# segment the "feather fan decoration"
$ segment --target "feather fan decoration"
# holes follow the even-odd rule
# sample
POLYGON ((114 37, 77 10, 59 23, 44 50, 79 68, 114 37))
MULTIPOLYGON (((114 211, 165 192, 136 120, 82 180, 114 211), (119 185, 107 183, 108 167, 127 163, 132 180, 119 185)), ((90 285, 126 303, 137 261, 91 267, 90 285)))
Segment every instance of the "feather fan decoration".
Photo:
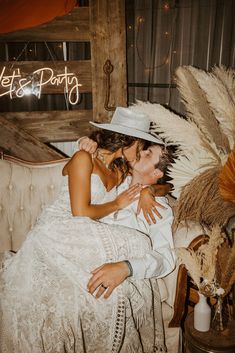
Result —
POLYGON ((213 68, 213 72, 217 78, 218 77, 221 80, 227 89, 234 103, 235 103, 235 71, 231 69, 227 69, 223 66, 219 66, 218 68, 217 66, 213 68))
POLYGON ((220 193, 224 200, 230 201, 235 203, 235 147, 232 152, 230 154, 227 161, 221 171, 219 175, 219 189, 220 193))
POLYGON ((178 68, 176 81, 186 108, 187 116, 186 118, 174 113, 169 109, 159 104, 137 101, 130 109, 147 114, 153 123, 152 131, 158 134, 165 140, 166 144, 177 146, 177 155, 168 172, 174 189, 172 193, 177 199, 175 210, 174 231, 180 223, 195 222, 211 229, 217 222, 221 226, 225 225, 230 218, 235 215, 234 192, 235 169, 234 164, 235 157, 234 151, 225 165, 225 163, 235 143, 235 105, 234 101, 235 87, 235 73, 232 69, 226 70, 222 67, 217 68, 211 73, 189 66, 178 68))
POLYGON ((223 82, 214 75, 210 73, 191 67, 188 68, 197 81, 199 85, 206 95, 210 106, 216 118, 220 124, 220 127, 223 132, 228 138, 230 146, 230 150, 232 150, 235 143, 235 104, 228 93, 227 89, 223 82))
POLYGON ((130 109, 138 112, 142 112, 148 115, 150 119, 154 124, 152 130, 152 131, 157 133, 163 138, 164 138, 168 145, 178 145, 181 151, 178 153, 184 155, 191 152, 194 148, 198 151, 200 149, 205 149, 205 153, 212 162, 215 161, 219 164, 221 161, 218 155, 218 151, 215 151, 209 142, 205 141, 204 136, 194 123, 183 118, 167 109, 159 104, 154 104, 147 102, 136 101, 138 102, 131 106, 130 109))
POLYGON ((221 155, 218 155, 219 152, 216 148, 214 143, 213 148, 210 143, 205 139, 202 133, 192 121, 188 121, 167 109, 159 104, 154 104, 147 102, 136 101, 138 102, 130 107, 131 110, 144 113, 148 115, 150 119, 154 124, 152 130, 160 135, 165 140, 168 145, 179 145, 178 157, 169 169, 168 174, 172 180, 173 188, 172 195, 177 198, 180 195, 182 188, 194 178, 210 166, 222 165, 221 155))
MULTIPOLYGON (((229 152, 229 144, 227 138, 221 130, 212 110, 209 107, 205 93, 201 89, 196 80, 192 74, 189 67, 185 66, 179 67, 176 71, 176 82, 182 99, 184 103, 188 118, 196 124, 201 131, 204 136, 214 148, 218 148, 218 149, 223 151, 224 147, 226 147, 226 151, 229 152)), ((221 152, 216 151, 218 155, 221 152)))
POLYGON ((178 199, 182 191, 186 184, 190 183, 194 178, 198 176, 209 168, 215 167, 219 164, 216 160, 212 160, 205 151, 201 149, 202 150, 196 150, 192 151, 188 157, 184 156, 179 156, 171 165, 168 169, 168 174, 172 180, 170 181, 173 185, 172 195, 178 199))

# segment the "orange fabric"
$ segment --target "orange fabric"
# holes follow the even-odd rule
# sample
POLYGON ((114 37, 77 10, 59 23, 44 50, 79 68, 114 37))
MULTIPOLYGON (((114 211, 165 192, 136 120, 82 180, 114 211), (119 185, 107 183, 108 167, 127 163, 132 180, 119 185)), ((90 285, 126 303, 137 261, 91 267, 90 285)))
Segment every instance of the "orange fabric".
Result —
POLYGON ((30 0, 0 0, 0 33, 4 33, 18 31, 18 30, 37 26, 44 23, 48 22, 54 19, 55 17, 64 15, 73 9, 76 4, 76 0, 40 0, 36 1, 30 0))

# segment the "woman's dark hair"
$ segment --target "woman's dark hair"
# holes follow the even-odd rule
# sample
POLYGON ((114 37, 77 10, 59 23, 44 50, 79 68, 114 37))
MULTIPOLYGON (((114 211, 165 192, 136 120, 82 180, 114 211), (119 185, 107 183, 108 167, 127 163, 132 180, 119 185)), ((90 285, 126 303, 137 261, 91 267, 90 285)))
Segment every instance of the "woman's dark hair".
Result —
MULTIPOLYGON (((144 140, 134 137, 107 130, 100 129, 102 130, 95 131, 89 136, 92 140, 96 141, 98 145, 98 148, 106 149, 111 152, 115 152, 121 148, 130 147, 135 141, 139 141, 139 148, 137 148, 137 154, 141 149, 144 144, 144 140)), ((121 182, 125 179, 129 172, 131 168, 129 163, 127 162, 125 158, 117 158, 112 162, 110 166, 111 170, 117 168, 121 171, 122 175, 121 182)))

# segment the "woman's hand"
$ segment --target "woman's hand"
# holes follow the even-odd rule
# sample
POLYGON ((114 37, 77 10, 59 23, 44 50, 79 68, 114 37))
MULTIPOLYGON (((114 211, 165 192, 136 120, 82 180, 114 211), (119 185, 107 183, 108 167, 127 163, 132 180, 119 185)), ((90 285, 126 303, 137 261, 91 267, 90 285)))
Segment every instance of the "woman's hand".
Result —
POLYGON ((126 207, 130 204, 137 199, 138 199, 137 195, 139 194, 142 189, 142 185, 140 184, 136 184, 132 186, 127 190, 119 194, 115 200, 118 210, 126 207))
POLYGON ((137 209, 137 213, 138 215, 142 209, 142 211, 144 216, 149 225, 151 225, 151 220, 154 224, 156 223, 155 216, 156 216, 161 219, 162 217, 157 208, 156 207, 163 209, 165 209, 166 208, 155 200, 155 196, 152 192, 149 187, 145 187, 145 188, 141 190, 137 209))
POLYGON ((81 138, 79 142, 79 149, 82 150, 83 150, 91 154, 95 153, 95 152, 97 149, 97 142, 96 142, 88 137, 84 136, 86 137, 81 138))

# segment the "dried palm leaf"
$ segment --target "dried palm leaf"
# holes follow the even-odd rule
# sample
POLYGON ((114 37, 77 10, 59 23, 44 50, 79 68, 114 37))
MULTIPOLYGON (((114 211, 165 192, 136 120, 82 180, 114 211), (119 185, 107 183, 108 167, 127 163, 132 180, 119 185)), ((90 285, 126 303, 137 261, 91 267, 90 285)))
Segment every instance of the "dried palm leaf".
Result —
POLYGON ((220 124, 220 127, 224 134, 228 137, 230 148, 231 151, 235 143, 235 104, 228 93, 227 89, 221 80, 220 80, 213 74, 191 67, 188 68, 197 81, 200 87, 205 93, 210 106, 216 118, 220 124))
POLYGON ((220 172, 219 177, 219 191, 224 200, 235 202, 235 147, 232 152, 230 154, 227 161, 220 172))
POLYGON ((225 241, 219 249, 217 254, 216 269, 216 282, 220 284, 222 279, 224 269, 226 266, 227 259, 229 254, 229 250, 228 245, 225 241))
POLYGON ((228 249, 228 251, 226 259, 226 263, 221 274, 221 279, 220 286, 225 290, 224 297, 230 291, 231 287, 235 282, 235 242, 233 246, 233 247, 228 249))
POLYGON ((142 112, 148 115, 150 119, 154 124, 152 131, 157 133, 164 138, 168 145, 179 145, 180 149, 179 154, 186 155, 194 150, 204 149, 209 158, 213 161, 221 162, 221 158, 218 151, 214 144, 214 148, 208 141, 206 141, 202 133, 192 121, 188 121, 180 116, 172 112, 168 109, 159 104, 154 104, 147 102, 136 101, 137 103, 130 107, 132 111, 142 112))
POLYGON ((176 71, 176 81, 180 94, 185 106, 188 118, 194 122, 201 131, 204 136, 213 147, 213 148, 218 149, 217 153, 219 154, 224 151, 229 152, 229 144, 227 138, 221 130, 218 122, 215 117, 213 112, 210 108, 205 94, 192 74, 190 70, 190 66, 180 66, 176 71), (216 146, 215 148, 214 143, 216 146))
POLYGON ((171 179, 171 182, 173 185, 172 195, 177 198, 179 197, 185 185, 205 171, 209 168, 215 167, 219 165, 217 161, 212 159, 205 150, 201 148, 197 150, 196 149, 192 151, 187 153, 187 157, 185 156, 179 156, 169 168, 168 173, 171 179))
POLYGON ((216 224, 223 226, 227 223, 230 218, 235 215, 235 203, 224 201, 219 192, 219 187, 218 176, 221 169, 220 167, 215 167, 203 172, 184 187, 176 204, 174 212, 174 219, 173 228, 175 231, 179 224, 183 223, 187 225, 189 221, 193 221, 209 228, 216 224))
POLYGON ((213 72, 223 83, 226 87, 231 97, 235 104, 235 71, 232 69, 231 68, 227 69, 223 66, 218 66, 220 67, 215 67, 213 68, 213 72))

